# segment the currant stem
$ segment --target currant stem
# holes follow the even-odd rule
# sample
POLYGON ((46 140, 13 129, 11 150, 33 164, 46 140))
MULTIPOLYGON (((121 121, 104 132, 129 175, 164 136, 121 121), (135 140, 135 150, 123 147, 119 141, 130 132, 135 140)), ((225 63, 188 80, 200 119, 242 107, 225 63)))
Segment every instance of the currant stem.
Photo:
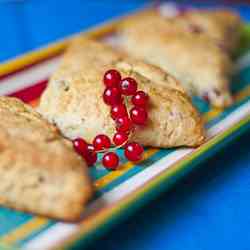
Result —
POLYGON ((124 143, 118 146, 109 148, 110 149, 106 149, 95 151, 97 153, 103 153, 116 151, 118 149, 124 146, 125 144, 126 146, 127 141, 128 143, 129 137, 124 143))
POLYGON ((102 153, 113 152, 120 148, 121 148, 128 143, 129 140, 131 136, 131 132, 133 131, 132 129, 128 136, 128 139, 121 144, 121 145, 114 147, 113 147, 106 149, 95 151, 97 153, 102 153))

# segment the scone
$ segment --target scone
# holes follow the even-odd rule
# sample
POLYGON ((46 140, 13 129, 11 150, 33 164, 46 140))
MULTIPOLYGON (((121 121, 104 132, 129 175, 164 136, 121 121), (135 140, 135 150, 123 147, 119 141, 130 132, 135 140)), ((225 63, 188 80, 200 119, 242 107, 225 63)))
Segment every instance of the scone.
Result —
POLYGON ((184 145, 189 146, 196 146, 201 144, 205 139, 202 120, 183 89, 175 79, 158 68, 133 59, 125 55, 102 43, 80 37, 74 40, 64 56, 58 70, 54 74, 50 80, 47 88, 41 98, 39 110, 43 116, 56 125, 66 137, 73 139, 80 136, 90 143, 97 134, 105 134, 111 137, 115 132, 115 123, 110 116, 110 108, 104 104, 102 97, 104 89, 104 85, 102 81, 104 73, 110 69, 116 69, 120 71, 123 77, 130 76, 136 79, 138 83, 138 89, 145 91, 150 96, 149 115, 149 121, 145 127, 136 129, 133 133, 131 139, 145 146, 164 147, 175 147, 184 145))
POLYGON ((229 87, 229 83, 232 70, 232 61, 230 56, 231 50, 237 46, 238 34, 234 34, 233 30, 236 30, 239 22, 234 20, 229 18, 227 12, 192 12, 172 18, 163 17, 157 10, 151 10, 140 14, 136 15, 123 24, 118 32, 120 37, 120 47, 133 56, 143 59, 158 66, 174 75, 183 85, 190 94, 198 95, 208 101, 214 106, 223 107, 229 106, 232 102, 232 98, 229 87), (233 25, 228 25, 224 24, 232 20, 233 25), (228 43, 229 37, 228 33, 232 34, 228 43))
POLYGON ((0 97, 0 174, 1 178, 0 185, 0 205, 19 210, 53 218, 69 221, 78 220, 86 202, 90 197, 92 190, 90 182, 87 174, 86 163, 79 158, 72 148, 71 143, 62 138, 54 126, 51 125, 29 106, 14 98, 6 97, 0 97))

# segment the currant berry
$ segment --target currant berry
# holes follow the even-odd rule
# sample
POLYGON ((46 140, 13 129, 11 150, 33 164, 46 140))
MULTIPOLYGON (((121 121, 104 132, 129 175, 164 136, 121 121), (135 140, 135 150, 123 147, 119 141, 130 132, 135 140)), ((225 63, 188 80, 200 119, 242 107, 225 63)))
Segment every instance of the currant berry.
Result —
POLYGON ((96 163, 97 159, 97 155, 94 149, 93 145, 89 144, 88 143, 87 148, 82 154, 82 155, 86 162, 88 166, 92 166, 96 163))
POLYGON ((73 140, 73 146, 76 152, 81 155, 86 151, 88 145, 85 140, 84 140, 81 138, 77 138, 73 140))
POLYGON ((102 134, 98 135, 94 138, 93 143, 93 145, 96 151, 97 151, 105 149, 110 148, 111 144, 111 142, 108 136, 104 135, 105 134, 102 134))
POLYGON ((142 107, 146 107, 148 104, 149 98, 147 94, 143 91, 137 91, 134 96, 133 96, 131 100, 134 105, 137 106, 142 107))
POLYGON ((136 93, 137 89, 137 84, 136 80, 130 77, 129 77, 122 79, 119 84, 119 88, 122 94, 127 96, 134 95, 136 93))
POLYGON ((122 116, 124 117, 120 117, 116 119, 116 125, 117 123, 116 130, 119 132, 127 132, 131 129, 133 125, 131 120, 130 120, 128 116, 122 116))
POLYGON ((209 103, 209 97, 208 93, 206 93, 202 96, 203 100, 204 100, 209 103))
POLYGON ((103 94, 103 98, 104 102, 108 105, 112 105, 110 106, 117 104, 121 102, 122 98, 121 99, 121 94, 118 88, 115 87, 109 88, 110 87, 106 88, 103 94))
POLYGON ((127 110, 125 105, 123 104, 118 104, 111 107, 111 117, 115 120, 120 117, 127 116, 127 110))
POLYGON ((119 83, 121 80, 121 75, 117 70, 113 69, 112 69, 105 72, 103 80, 104 84, 108 87, 117 87, 119 83))
POLYGON ((130 116, 133 123, 137 125, 145 125, 146 122, 148 117, 148 113, 147 112, 144 108, 140 107, 133 107, 130 111, 130 116))
POLYGON ((107 153, 103 156, 102 163, 104 167, 108 169, 113 170, 117 169, 117 168, 119 164, 119 158, 117 154, 113 152, 108 152, 110 153, 107 153))
POLYGON ((143 147, 139 144, 135 142, 130 142, 132 143, 129 143, 125 145, 125 149, 124 153, 126 158, 131 161, 138 161, 142 159, 142 155, 144 151, 143 147))
POLYGON ((116 146, 119 146, 125 143, 128 139, 128 135, 126 133, 122 132, 118 132, 116 133, 115 133, 113 137, 113 141, 116 146))

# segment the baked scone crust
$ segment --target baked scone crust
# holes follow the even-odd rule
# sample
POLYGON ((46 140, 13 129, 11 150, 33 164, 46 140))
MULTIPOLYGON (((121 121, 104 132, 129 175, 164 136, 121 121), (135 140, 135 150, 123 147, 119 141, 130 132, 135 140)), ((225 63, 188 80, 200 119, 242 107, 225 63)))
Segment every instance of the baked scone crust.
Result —
POLYGON ((0 174, 1 178, 0 187, 0 205, 19 210, 66 221, 79 220, 85 204, 92 194, 92 188, 87 173, 87 168, 86 164, 73 150, 71 143, 62 138, 55 127, 49 123, 30 107, 17 99, 8 97, 0 97, 0 174))
POLYGON ((217 9, 213 10, 192 10, 184 12, 181 15, 174 19, 176 24, 190 32, 197 27, 199 33, 207 36, 211 38, 218 47, 225 50, 230 53, 233 53, 235 49, 239 46, 240 38, 240 34, 242 26, 242 22, 240 16, 234 12, 226 9, 217 9))
POLYGON ((150 97, 149 116, 149 122, 145 127, 136 129, 132 136, 131 140, 135 140, 145 146, 164 147, 173 147, 185 145, 192 146, 200 145, 205 139, 202 120, 181 86, 173 77, 156 67, 131 58, 126 55, 121 53, 106 45, 99 42, 79 37, 73 41, 63 58, 59 68, 52 77, 47 88, 42 96, 39 108, 39 112, 52 123, 56 124, 61 131, 66 137, 73 138, 80 136, 90 143, 97 134, 106 134, 111 137, 115 132, 115 123, 110 116, 110 108, 104 104, 102 97, 104 86, 102 79, 105 71, 112 68, 120 71, 123 77, 128 76, 134 77, 138 83, 138 88, 148 93, 150 97))
POLYGON ((123 24, 118 32, 121 37, 120 47, 130 54, 158 66, 174 75, 181 82, 188 92, 209 99, 212 105, 220 107, 229 106, 232 102, 232 97, 229 88, 229 82, 232 70, 232 62, 229 51, 236 47, 238 39, 238 35, 231 36, 235 38, 229 40, 233 42, 226 42, 228 39, 228 33, 232 34, 239 24, 238 19, 229 13, 224 11, 206 12, 187 12, 186 14, 178 16, 174 18, 167 18, 163 16, 156 10, 149 10, 134 16, 123 24), (203 32, 191 32, 190 29, 197 26, 203 32), (232 20, 233 25, 226 25, 226 20, 232 20), (214 22, 218 22, 217 27, 214 22), (209 34, 214 31, 213 35, 209 34), (221 48, 223 43, 223 49, 221 48))
POLYGON ((240 40, 240 35, 242 26, 242 22, 240 17, 237 13, 232 11, 228 9, 195 9, 178 10, 177 8, 175 15, 169 15, 165 14, 164 8, 160 7, 155 10, 148 10, 144 12, 144 16, 151 16, 160 14, 164 17, 167 22, 171 22, 171 27, 168 28, 176 31, 174 32, 181 32, 179 33, 188 32, 195 33, 200 35, 204 35, 212 39, 215 44, 222 49, 226 50, 227 52, 232 53, 234 49, 238 47, 240 40))

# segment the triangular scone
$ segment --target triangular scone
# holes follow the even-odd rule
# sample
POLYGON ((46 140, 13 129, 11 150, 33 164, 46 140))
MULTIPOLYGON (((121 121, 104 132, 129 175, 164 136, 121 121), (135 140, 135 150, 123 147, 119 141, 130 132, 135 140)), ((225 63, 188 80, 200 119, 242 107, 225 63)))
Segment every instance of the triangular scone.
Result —
MULTIPOLYGON (((166 18, 156 11, 148 11, 131 18, 121 26, 119 34, 121 35, 120 44, 121 48, 133 56, 143 59, 158 66, 174 75, 190 93, 201 96, 205 99, 210 101, 212 105, 222 107, 228 106, 233 102, 229 88, 229 84, 232 68, 232 61, 230 57, 230 53, 226 50, 221 48, 221 43, 211 36, 204 32, 197 32, 193 26, 194 32, 188 31, 188 24, 182 15, 175 18, 166 18)), ((200 30, 204 29, 205 25, 208 25, 210 19, 212 19, 215 14, 218 19, 225 17, 223 11, 220 17, 219 11, 214 14, 207 14, 202 18, 202 14, 196 14, 203 20, 200 30)), ((224 42, 228 37, 218 29, 216 35, 217 39, 224 42)), ((234 45, 228 43, 223 46, 230 48, 236 46, 234 41, 234 45)), ((199 24, 198 20, 194 14, 193 17, 199 24)), ((233 31, 230 36, 234 36, 233 31)), ((237 33, 234 37, 238 37, 237 33)))
POLYGON ((103 102, 102 95, 104 89, 104 85, 102 81, 105 71, 109 69, 118 69, 121 73, 123 77, 128 76, 134 77, 138 83, 138 88, 148 93, 150 97, 149 115, 149 119, 148 123, 145 127, 137 129, 132 136, 131 140, 135 140, 145 146, 166 147, 173 147, 185 145, 190 146, 196 146, 201 144, 204 140, 204 133, 202 121, 198 113, 192 105, 190 100, 178 83, 171 76, 157 68, 132 59, 106 45, 99 42, 89 40, 80 37, 73 41, 72 45, 68 49, 59 68, 52 77, 47 88, 42 96, 39 109, 42 115, 51 122, 56 124, 61 131, 66 137, 73 138, 81 136, 90 143, 97 134, 104 133, 111 137, 115 132, 115 124, 110 115, 110 107, 103 102))
POLYGON ((87 175, 86 164, 73 150, 71 143, 61 137, 55 127, 51 125, 29 106, 14 98, 4 97, 0 97, 0 180, 0 205, 23 211, 58 219, 69 221, 78 220, 84 208, 84 205, 92 193, 91 185, 87 175))

